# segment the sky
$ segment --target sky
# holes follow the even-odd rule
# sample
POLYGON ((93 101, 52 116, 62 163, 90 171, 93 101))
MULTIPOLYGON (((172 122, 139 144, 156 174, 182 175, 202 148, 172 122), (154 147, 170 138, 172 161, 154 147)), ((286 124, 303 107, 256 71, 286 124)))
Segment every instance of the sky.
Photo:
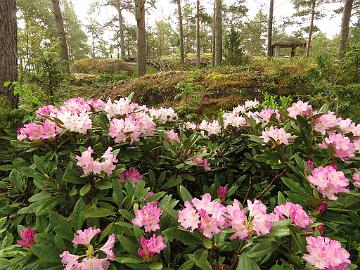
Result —
MULTIPOLYGON (((175 17, 176 6, 169 0, 157 0, 156 8, 147 15, 147 24, 151 26, 154 25, 155 21, 163 19, 170 19, 175 25, 176 21, 176 15, 175 17)), ((340 33, 341 15, 336 15, 330 10, 336 8, 339 4, 330 4, 329 11, 326 11, 327 16, 316 22, 316 24, 320 29, 323 32, 330 38, 331 38, 340 33)), ((280 21, 284 18, 293 14, 294 10, 291 3, 291 0, 275 0, 274 17, 275 21, 280 21)), ((87 23, 87 13, 90 6, 91 0, 72 0, 79 19, 85 24, 87 23)), ((249 11, 249 18, 252 18, 260 8, 266 13, 268 13, 268 0, 247 0, 249 11)), ((97 19, 99 23, 104 23, 108 19, 116 15, 116 10, 111 7, 103 7, 97 15, 97 19)), ((135 20, 132 15, 129 14, 124 17, 127 23, 135 24, 135 20)), ((110 40, 113 34, 108 30, 105 34, 104 38, 110 40)), ((205 6, 209 13, 212 13, 211 8, 212 5, 209 4, 205 6)), ((289 28, 285 30, 290 34, 296 29, 293 28, 289 28)), ((227 3, 235 0, 225 0, 227 3)), ((208 0, 202 2, 213 2, 208 0)), ((189 0, 194 2, 196 0, 189 0)))

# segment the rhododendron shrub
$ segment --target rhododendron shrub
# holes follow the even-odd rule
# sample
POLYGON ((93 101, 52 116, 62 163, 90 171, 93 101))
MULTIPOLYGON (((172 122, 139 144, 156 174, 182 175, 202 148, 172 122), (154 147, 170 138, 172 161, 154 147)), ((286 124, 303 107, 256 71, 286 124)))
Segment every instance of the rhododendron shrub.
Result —
POLYGON ((190 122, 180 119, 173 108, 150 108, 132 102, 130 98, 122 98, 116 101, 90 100, 75 97, 58 106, 48 105, 37 109, 32 120, 20 127, 11 140, 19 157, 0 169, 9 173, 1 182, 0 209, 0 269, 63 269, 67 270, 110 269, 224 269, 228 270, 243 269, 255 270, 262 269, 354 269, 359 262, 360 216, 360 165, 359 158, 360 126, 349 119, 343 119, 326 107, 315 109, 307 101, 297 101, 286 109, 265 108, 258 100, 248 101, 216 118, 190 122))

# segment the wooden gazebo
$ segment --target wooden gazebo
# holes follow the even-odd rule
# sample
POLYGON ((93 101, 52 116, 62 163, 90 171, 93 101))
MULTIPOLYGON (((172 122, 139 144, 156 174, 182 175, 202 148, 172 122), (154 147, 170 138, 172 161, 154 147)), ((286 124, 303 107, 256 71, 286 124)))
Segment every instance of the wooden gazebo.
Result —
POLYGON ((301 39, 293 37, 287 37, 289 38, 284 38, 274 42, 272 45, 272 56, 278 57, 281 56, 280 51, 281 48, 284 48, 291 49, 291 53, 290 56, 293 57, 295 56, 297 47, 298 48, 302 48, 305 49, 307 45, 307 42, 301 39))

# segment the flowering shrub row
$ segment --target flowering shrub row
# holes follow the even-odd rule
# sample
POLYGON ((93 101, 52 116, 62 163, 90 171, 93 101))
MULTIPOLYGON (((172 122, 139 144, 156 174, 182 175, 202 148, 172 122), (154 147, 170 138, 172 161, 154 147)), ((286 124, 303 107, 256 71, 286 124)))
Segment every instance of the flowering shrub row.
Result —
POLYGON ((100 269, 296 269, 354 269, 358 263, 360 211, 359 174, 360 126, 350 120, 338 117, 325 106, 317 111, 307 102, 298 101, 286 110, 264 108, 256 101, 247 101, 215 120, 196 123, 182 121, 173 109, 153 109, 133 103, 128 97, 115 101, 89 100, 74 98, 57 107, 50 105, 37 109, 34 121, 17 130, 17 139, 12 141, 20 157, 0 169, 10 174, 2 183, 0 231, 1 235, 0 269, 60 269, 71 270, 100 269), (20 235, 14 239, 16 230, 20 235))

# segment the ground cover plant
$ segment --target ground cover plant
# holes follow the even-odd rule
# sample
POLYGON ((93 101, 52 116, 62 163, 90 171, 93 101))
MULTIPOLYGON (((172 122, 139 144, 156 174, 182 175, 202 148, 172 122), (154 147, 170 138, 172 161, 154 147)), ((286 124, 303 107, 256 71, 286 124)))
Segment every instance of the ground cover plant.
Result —
POLYGON ((172 108, 153 109, 132 102, 130 97, 114 101, 90 100, 74 98, 57 107, 50 105, 39 108, 34 115, 34 119, 18 129, 17 138, 10 139, 18 156, 9 164, 0 167, 9 176, 1 182, 1 225, 0 269, 254 269, 355 269, 359 261, 359 236, 360 178, 358 153, 360 149, 360 126, 351 120, 338 117, 325 106, 316 110, 308 102, 297 101, 288 108, 274 109, 267 108, 256 100, 248 101, 223 114, 216 120, 195 123, 180 119, 172 108))

